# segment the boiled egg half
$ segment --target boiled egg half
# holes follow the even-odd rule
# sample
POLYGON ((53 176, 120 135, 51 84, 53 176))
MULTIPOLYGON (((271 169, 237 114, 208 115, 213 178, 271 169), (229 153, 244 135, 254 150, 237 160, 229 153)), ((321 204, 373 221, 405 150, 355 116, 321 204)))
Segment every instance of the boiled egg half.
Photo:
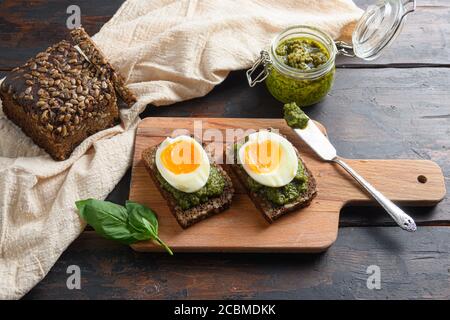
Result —
POLYGON ((273 132, 265 131, 259 131, 248 136, 248 141, 239 148, 238 155, 238 161, 242 164, 244 169, 250 177, 260 184, 271 187, 281 187, 286 185, 292 181, 296 175, 298 168, 298 158, 295 150, 292 144, 285 138, 273 132))
POLYGON ((159 146, 156 153, 156 165, 159 172, 166 181, 177 190, 188 193, 196 192, 206 184, 210 173, 210 163, 207 154, 201 145, 193 138, 185 135, 181 135, 175 138, 166 138, 159 146))

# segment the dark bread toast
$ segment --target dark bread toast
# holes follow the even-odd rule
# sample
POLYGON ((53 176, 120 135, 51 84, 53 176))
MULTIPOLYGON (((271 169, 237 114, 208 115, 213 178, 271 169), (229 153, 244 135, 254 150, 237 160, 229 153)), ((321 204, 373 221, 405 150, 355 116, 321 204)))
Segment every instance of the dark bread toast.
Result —
POLYGON ((177 203, 173 195, 162 187, 156 176, 157 169, 155 159, 156 151, 159 145, 145 149, 142 153, 142 158, 146 168, 150 176, 157 187, 161 194, 167 202, 170 210, 175 217, 177 221, 182 228, 187 228, 192 225, 215 214, 223 211, 230 206, 234 192, 234 190, 231 179, 228 175, 222 168, 222 167, 213 162, 210 165, 213 166, 221 173, 225 180, 225 186, 224 191, 221 196, 209 199, 208 201, 204 203, 186 210, 183 210, 177 203))
POLYGON ((271 223, 282 216, 288 213, 304 207, 308 206, 317 194, 317 190, 316 181, 311 172, 307 167, 300 155, 298 151, 294 146, 296 152, 299 160, 303 165, 306 174, 308 178, 308 185, 307 190, 294 201, 290 203, 281 206, 274 204, 262 196, 255 192, 251 191, 247 184, 247 177, 250 177, 243 168, 238 164, 231 165, 233 171, 246 190, 255 206, 260 210, 266 220, 271 223))

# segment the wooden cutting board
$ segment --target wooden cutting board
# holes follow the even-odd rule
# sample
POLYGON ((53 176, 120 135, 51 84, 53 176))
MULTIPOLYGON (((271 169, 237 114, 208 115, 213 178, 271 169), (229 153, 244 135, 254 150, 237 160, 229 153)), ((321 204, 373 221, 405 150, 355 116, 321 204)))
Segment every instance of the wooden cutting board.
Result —
MULTIPOLYGON (((149 206, 157 213, 160 227, 160 237, 176 252, 186 251, 195 252, 315 252, 324 251, 333 244, 337 237, 339 216, 340 211, 344 205, 370 203, 370 199, 351 177, 336 165, 323 162, 295 135, 282 119, 172 118, 146 118, 140 124, 137 130, 132 171, 130 199, 149 206), (269 225, 253 204, 238 181, 232 176, 236 191, 231 208, 183 230, 177 223, 165 202, 148 175, 141 159, 141 154, 144 149, 159 143, 168 136, 183 134, 194 134, 211 133, 206 129, 220 129, 225 134, 227 129, 252 129, 256 130, 269 127, 279 129, 299 150, 305 162, 317 180, 318 193, 310 206, 289 214, 269 225), (197 129, 194 133, 194 120, 197 129)), ((422 206, 432 206, 442 200, 446 193, 443 174, 439 166, 432 161, 424 160, 347 160, 352 167, 389 198, 403 205, 422 206)), ((131 246, 136 251, 160 251, 161 249, 150 242, 141 242, 131 246)), ((203 135, 203 141, 210 141, 219 137, 207 137, 203 135)))

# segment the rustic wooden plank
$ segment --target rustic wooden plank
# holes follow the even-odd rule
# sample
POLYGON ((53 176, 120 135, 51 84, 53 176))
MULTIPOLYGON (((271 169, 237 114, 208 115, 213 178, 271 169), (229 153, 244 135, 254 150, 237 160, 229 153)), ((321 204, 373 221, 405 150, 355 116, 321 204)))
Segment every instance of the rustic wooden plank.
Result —
POLYGON ((136 253, 129 248, 101 238, 92 232, 84 232, 62 255, 45 279, 24 298, 30 299, 235 299, 257 298, 262 299, 444 299, 450 298, 450 288, 448 284, 450 257, 450 229, 445 227, 422 227, 414 234, 399 232, 397 228, 381 227, 377 228, 340 228, 337 242, 324 254, 299 255, 293 254, 177 254, 172 257, 164 253, 136 253), (81 270, 81 290, 70 290, 66 289, 67 269, 71 265, 78 265, 81 270), (379 265, 381 273, 381 290, 369 290, 366 285, 367 277, 366 271, 369 265, 379 265))
MULTIPOLYGON (((67 17, 66 10, 68 6, 74 4, 71 0, 36 0, 31 2, 23 0, 5 0, 0 3, 0 69, 8 69, 21 64, 36 53, 67 36, 66 21, 67 17)), ((337 64, 343 67, 354 67, 361 64, 383 65, 392 63, 409 64, 425 63, 450 65, 450 55, 447 49, 447 41, 450 37, 450 6, 446 0, 424 0, 419 2, 419 7, 415 14, 410 16, 401 35, 397 38, 395 44, 384 53, 382 58, 373 62, 367 63, 357 59, 338 58, 337 64)), ((124 0, 100 0, 94 1, 82 0, 75 3, 81 7, 82 17, 82 23, 90 34, 97 32, 100 28, 117 10, 124 0)), ((365 8, 369 2, 374 4, 375 0, 356 0, 355 2, 365 8)))

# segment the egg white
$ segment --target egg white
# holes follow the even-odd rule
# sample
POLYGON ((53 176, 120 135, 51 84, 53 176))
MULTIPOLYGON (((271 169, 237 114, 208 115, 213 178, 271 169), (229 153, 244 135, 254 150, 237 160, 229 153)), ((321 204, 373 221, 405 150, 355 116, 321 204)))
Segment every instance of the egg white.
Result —
POLYGON ((173 187, 180 191, 188 193, 196 192, 206 184, 210 173, 210 163, 207 154, 201 145, 194 139, 186 135, 182 135, 175 138, 166 138, 160 145, 157 150, 155 160, 158 171, 167 182, 173 187), (200 157, 199 167, 190 173, 180 174, 176 174, 165 168, 161 160, 161 154, 164 149, 170 145, 181 140, 189 142, 193 142, 195 148, 199 151, 200 157))
POLYGON ((273 132, 265 131, 258 131, 260 132, 253 133, 248 136, 248 141, 242 145, 238 152, 238 160, 242 165, 244 169, 250 177, 262 185, 272 187, 281 187, 286 185, 294 179, 298 169, 298 157, 292 144, 285 138, 273 132), (245 150, 248 145, 255 143, 260 143, 266 140, 270 140, 278 143, 282 151, 281 154, 279 165, 270 172, 264 173, 259 173, 252 171, 247 163, 245 163, 245 150))

